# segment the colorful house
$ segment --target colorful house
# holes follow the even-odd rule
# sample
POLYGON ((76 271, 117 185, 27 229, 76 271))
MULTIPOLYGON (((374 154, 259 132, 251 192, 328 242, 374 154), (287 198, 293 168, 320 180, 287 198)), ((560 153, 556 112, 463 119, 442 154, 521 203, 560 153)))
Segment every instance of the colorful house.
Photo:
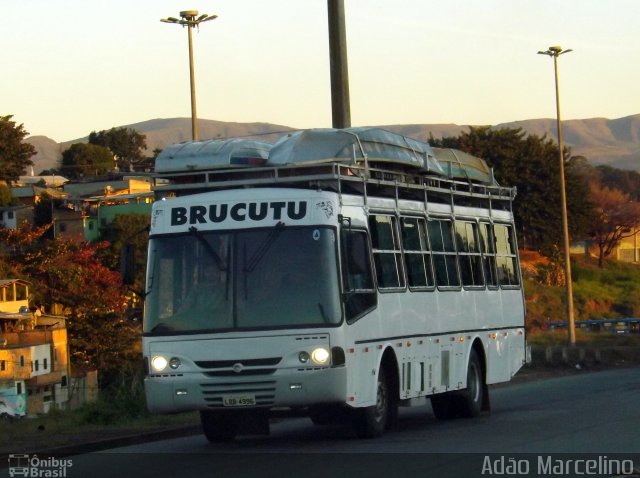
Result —
POLYGON ((640 228, 636 228, 635 233, 628 237, 623 238, 613 252, 611 256, 620 261, 627 262, 636 263, 640 262, 640 228))
POLYGON ((21 311, 28 311, 29 307, 29 283, 26 281, 18 279, 0 279, 0 312, 17 313, 21 311))
POLYGON ((29 308, 29 282, 19 279, 2 279, 0 283, 0 415, 5 414, 15 416, 35 415, 48 412, 52 406, 60 407, 69 400, 69 360, 66 324, 64 317, 43 314, 40 309, 32 311, 29 308))

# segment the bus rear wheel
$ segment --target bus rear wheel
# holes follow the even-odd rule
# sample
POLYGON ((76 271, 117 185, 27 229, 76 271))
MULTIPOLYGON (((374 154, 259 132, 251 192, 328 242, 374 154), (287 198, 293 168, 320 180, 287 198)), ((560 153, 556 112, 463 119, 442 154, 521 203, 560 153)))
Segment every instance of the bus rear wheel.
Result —
POLYGON ((229 441, 233 440, 236 436, 237 432, 237 420, 229 414, 211 411, 201 411, 200 415, 203 432, 208 441, 214 443, 229 441))
POLYGON ((476 352, 472 348, 469 359, 467 374, 467 384, 466 389, 458 392, 449 392, 431 397, 431 403, 434 415, 437 419, 442 420, 456 418, 470 418, 479 415, 484 406, 485 394, 485 386, 483 376, 483 370, 480 361, 476 352))
POLYGON ((383 369, 381 368, 378 374, 376 400, 375 405, 368 407, 353 409, 353 428, 359 438, 374 438, 382 435, 393 415, 392 407, 396 406, 391 398, 389 384, 383 369))

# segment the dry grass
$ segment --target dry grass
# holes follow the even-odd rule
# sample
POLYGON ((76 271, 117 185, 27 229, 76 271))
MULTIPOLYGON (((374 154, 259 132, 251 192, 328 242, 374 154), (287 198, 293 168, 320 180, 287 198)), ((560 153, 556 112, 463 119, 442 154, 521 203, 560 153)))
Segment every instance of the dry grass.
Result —
POLYGON ((164 430, 168 428, 195 426, 199 424, 198 414, 194 413, 186 413, 174 415, 153 416, 117 421, 108 425, 83 423, 84 417, 82 411, 66 412, 55 410, 50 413, 34 418, 6 419, 0 420, 0 454, 19 453, 25 453, 74 445, 149 432, 164 430))

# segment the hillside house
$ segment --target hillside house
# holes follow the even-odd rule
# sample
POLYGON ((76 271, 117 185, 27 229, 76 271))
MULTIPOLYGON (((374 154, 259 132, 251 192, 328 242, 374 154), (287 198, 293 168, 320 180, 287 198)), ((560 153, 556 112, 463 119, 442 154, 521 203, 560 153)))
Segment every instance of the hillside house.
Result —
POLYGON ((15 416, 34 415, 47 412, 52 405, 60 406, 69 400, 68 386, 69 368, 67 336, 65 318, 43 314, 40 309, 29 310, 29 282, 19 279, 2 279, 0 283, 0 415, 5 414, 15 416))
POLYGON ((636 228, 635 233, 631 236, 623 238, 613 252, 612 257, 619 261, 635 263, 640 262, 640 228, 636 228))
POLYGON ((148 178, 125 177, 118 180, 72 183, 66 184, 64 188, 68 196, 64 201, 59 201, 53 212, 54 226, 54 234, 78 240, 94 241, 100 237, 100 228, 108 227, 118 214, 139 214, 150 216, 153 197, 148 178))
POLYGON ((21 311, 29 311, 29 283, 26 281, 18 279, 0 279, 0 312, 11 313, 18 313, 21 311))
POLYGON ((54 175, 42 175, 38 176, 34 175, 29 175, 27 176, 20 176, 18 182, 24 185, 40 185, 44 184, 45 187, 57 188, 63 185, 70 180, 62 176, 54 175))
POLYGON ((53 407, 61 407, 69 401, 69 366, 66 324, 64 317, 41 315, 35 319, 30 312, 15 314, 0 312, 0 326, 2 331, 0 338, 0 415, 5 414, 13 416, 35 416, 42 413, 46 413, 53 407), (20 323, 33 324, 26 327, 20 323))
POLYGON ((32 223, 33 221, 33 207, 26 205, 20 205, 16 206, 6 206, 0 207, 0 226, 9 229, 17 229, 20 224, 25 221, 32 223))
POLYGON ((81 181, 67 183, 63 186, 63 190, 71 197, 81 197, 86 198, 94 196, 106 196, 116 194, 133 194, 147 192, 151 190, 150 181, 150 177, 140 176, 124 176, 120 178, 104 179, 95 178, 90 181, 81 181))
POLYGON ((11 195, 18 204, 33 207, 38 203, 43 195, 46 195, 53 198, 61 198, 65 197, 65 193, 59 189, 50 187, 44 187, 33 185, 27 185, 23 186, 11 186, 11 195))

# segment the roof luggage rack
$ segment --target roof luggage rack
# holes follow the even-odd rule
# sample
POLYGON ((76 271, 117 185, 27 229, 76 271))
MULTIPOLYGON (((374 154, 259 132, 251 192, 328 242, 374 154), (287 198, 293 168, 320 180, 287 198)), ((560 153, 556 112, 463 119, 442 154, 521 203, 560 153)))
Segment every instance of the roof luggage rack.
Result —
POLYGON ((456 150, 431 148, 428 144, 376 128, 351 128, 342 130, 334 129, 312 129, 286 135, 274 145, 250 140, 235 139, 184 143, 168 147, 158 156, 153 181, 153 189, 158 196, 174 195, 178 196, 209 191, 253 187, 291 187, 330 190, 346 194, 391 197, 407 199, 424 199, 426 193, 466 199, 472 203, 478 198, 512 202, 516 189, 498 185, 491 170, 484 160, 456 150))

